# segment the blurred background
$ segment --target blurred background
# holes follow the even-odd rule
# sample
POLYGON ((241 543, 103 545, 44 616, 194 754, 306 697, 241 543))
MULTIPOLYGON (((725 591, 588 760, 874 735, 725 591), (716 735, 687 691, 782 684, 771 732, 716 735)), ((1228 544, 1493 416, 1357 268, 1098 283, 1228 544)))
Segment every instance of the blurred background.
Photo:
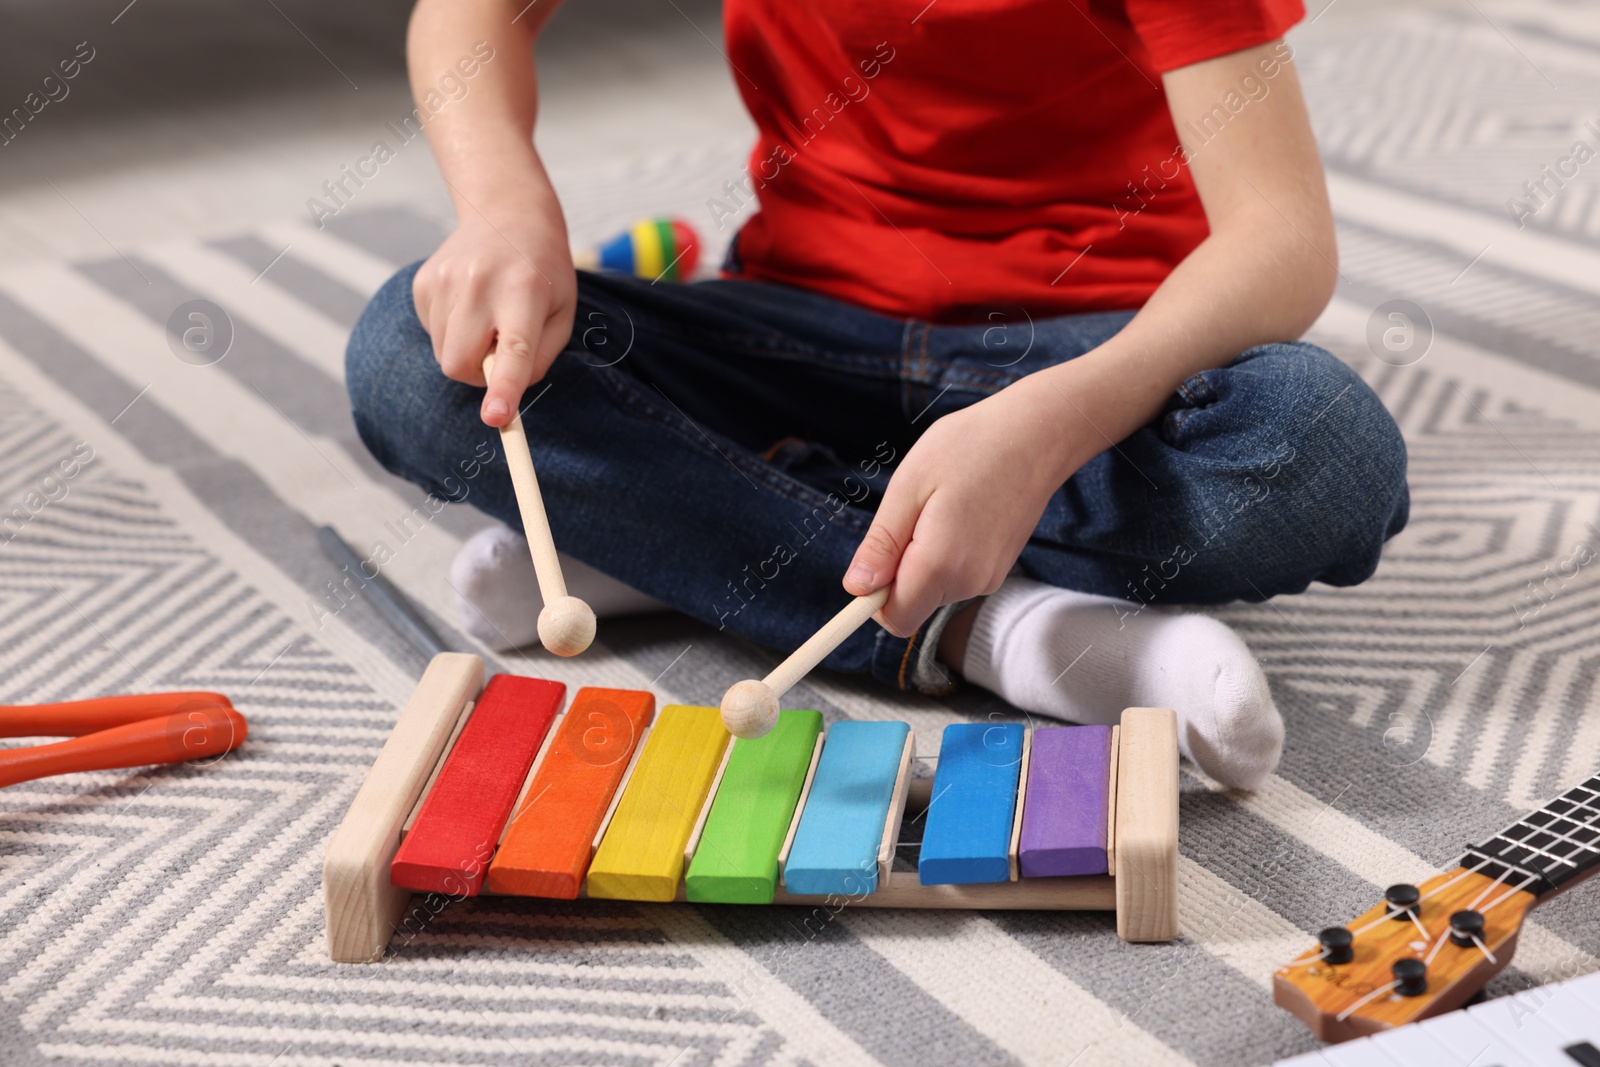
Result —
MULTIPOLYGON (((8 112, 84 40, 95 55, 60 102, 51 102, 0 154, 0 266, 28 261, 31 257, 74 258, 179 235, 213 234, 268 220, 306 217, 305 203, 413 107, 405 76, 404 39, 410 4, 388 0, 317 3, 304 0, 145 0, 65 4, 30 0, 0 4, 0 98, 8 112)), ((652 154, 724 145, 751 133, 721 54, 720 5, 710 0, 596 0, 567 4, 538 43, 542 104, 537 140, 550 168, 569 172, 652 154)), ((361 204, 406 203, 448 213, 449 206, 426 143, 418 139, 361 191, 361 204)))

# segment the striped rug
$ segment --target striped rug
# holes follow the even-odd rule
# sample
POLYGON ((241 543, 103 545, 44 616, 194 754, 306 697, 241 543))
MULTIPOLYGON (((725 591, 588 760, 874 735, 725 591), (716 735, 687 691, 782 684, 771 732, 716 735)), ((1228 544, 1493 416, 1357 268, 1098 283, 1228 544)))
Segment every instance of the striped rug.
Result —
MULTIPOLYGON (((843 913, 820 927, 790 909, 482 901, 452 905, 383 965, 337 968, 325 960, 319 878, 322 851, 423 665, 359 602, 335 611, 314 528, 332 522, 357 546, 388 539, 421 497, 374 466, 355 438, 340 382, 344 338, 370 291, 441 238, 442 223, 406 206, 356 202, 318 231, 303 219, 0 275, 0 699, 22 703, 179 686, 227 691, 253 723, 247 746, 216 765, 43 780, 0 792, 0 1059, 9 1064, 653 1064, 662 1067, 889 1064, 1258 1064, 1312 1047, 1304 1031, 1269 1003, 1269 974, 1322 926, 1357 914, 1390 882, 1421 879, 1559 788, 1600 768, 1600 565, 1561 569, 1580 546, 1600 543, 1600 164, 1581 171, 1517 228, 1506 208, 1600 118, 1600 19, 1573 6, 1482 4, 1463 14, 1418 15, 1359 30, 1316 26, 1299 48, 1341 225, 1343 283, 1312 336, 1357 366, 1395 411, 1410 444, 1415 515, 1369 584, 1225 610, 1265 662, 1290 730, 1282 768, 1258 794, 1232 795, 1184 768, 1181 937, 1174 945, 1127 946, 1101 914, 843 913), (205 367, 174 357, 166 330, 175 309, 197 298, 224 309, 233 335, 227 357, 205 367), (1394 299, 1422 307, 1432 339, 1398 355, 1369 339, 1376 309, 1394 299)), ((582 684, 652 688, 661 700, 704 704, 772 659, 678 618, 606 624, 602 644, 577 661, 504 656, 497 667, 582 684)), ((643 212, 681 212, 718 241, 707 201, 742 170, 742 146, 561 178, 575 237, 593 240, 643 212)), ((1539 910, 1496 993, 1600 968, 1600 893, 1589 887, 1539 910)), ((793 695, 833 719, 905 717, 930 745, 941 725, 1007 709, 970 690, 943 704, 818 676, 793 695)), ((483 520, 457 508, 410 528, 388 572, 456 641, 445 574, 454 550, 483 520)))

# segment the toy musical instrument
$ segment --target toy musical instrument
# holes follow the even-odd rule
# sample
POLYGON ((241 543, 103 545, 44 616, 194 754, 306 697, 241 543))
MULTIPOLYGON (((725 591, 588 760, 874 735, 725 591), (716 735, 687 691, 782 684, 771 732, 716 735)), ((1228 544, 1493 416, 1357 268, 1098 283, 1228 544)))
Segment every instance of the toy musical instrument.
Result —
POLYGON ((1347 925, 1322 930, 1318 948, 1278 969, 1274 977, 1274 1001, 1303 1021, 1321 1041, 1345 1041, 1444 1013, 1461 1006, 1510 962, 1523 921, 1535 906, 1569 889, 1600 870, 1600 774, 1581 783, 1484 842, 1468 848, 1456 867, 1419 885, 1390 885, 1383 901, 1347 925))
POLYGON ((680 218, 646 218, 636 222, 627 230, 592 249, 573 249, 574 264, 578 269, 619 271, 652 281, 681 281, 691 277, 698 263, 700 243, 694 229, 680 218))
POLYGON ((380 959, 393 939, 410 940, 442 902, 490 893, 545 897, 849 907, 1116 910, 1118 934, 1130 941, 1170 940, 1177 934, 1177 752, 1175 715, 1167 709, 1127 708, 1119 726, 1027 728, 1016 722, 957 723, 945 728, 933 779, 914 774, 915 737, 905 722, 840 721, 826 727, 816 711, 785 710, 762 739, 731 738, 716 708, 670 706, 657 710, 649 692, 585 687, 563 713, 564 684, 497 674, 485 686, 480 658, 447 652, 434 657, 326 849, 324 879, 328 949, 336 962, 380 959), (915 869, 906 869, 902 831, 921 832, 915 869))

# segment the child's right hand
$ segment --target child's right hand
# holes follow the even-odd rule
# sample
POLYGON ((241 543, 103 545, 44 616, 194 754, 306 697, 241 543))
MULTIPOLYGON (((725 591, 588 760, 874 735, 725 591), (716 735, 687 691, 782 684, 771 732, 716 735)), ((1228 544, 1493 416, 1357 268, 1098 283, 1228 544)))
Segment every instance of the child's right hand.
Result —
POLYGON ((413 280, 413 296, 417 315, 432 339, 435 356, 447 378, 488 389, 479 413, 487 425, 500 428, 510 422, 527 387, 541 379, 570 338, 576 299, 576 278, 559 205, 534 202, 494 210, 493 219, 471 208, 461 213, 461 225, 421 267, 413 280), (493 381, 485 382, 482 364, 492 345, 496 352, 493 381))

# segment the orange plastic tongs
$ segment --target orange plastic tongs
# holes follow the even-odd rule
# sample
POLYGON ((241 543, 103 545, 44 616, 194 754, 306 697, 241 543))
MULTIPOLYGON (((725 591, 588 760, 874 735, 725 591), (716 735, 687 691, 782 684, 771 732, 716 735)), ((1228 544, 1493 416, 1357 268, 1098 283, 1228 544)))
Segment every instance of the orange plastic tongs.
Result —
POLYGON ((175 762, 224 754, 243 743, 248 733, 248 724, 223 694, 201 691, 116 696, 53 704, 0 707, 0 737, 66 736, 72 740, 35 746, 0 750, 0 787, 57 774, 175 762))

